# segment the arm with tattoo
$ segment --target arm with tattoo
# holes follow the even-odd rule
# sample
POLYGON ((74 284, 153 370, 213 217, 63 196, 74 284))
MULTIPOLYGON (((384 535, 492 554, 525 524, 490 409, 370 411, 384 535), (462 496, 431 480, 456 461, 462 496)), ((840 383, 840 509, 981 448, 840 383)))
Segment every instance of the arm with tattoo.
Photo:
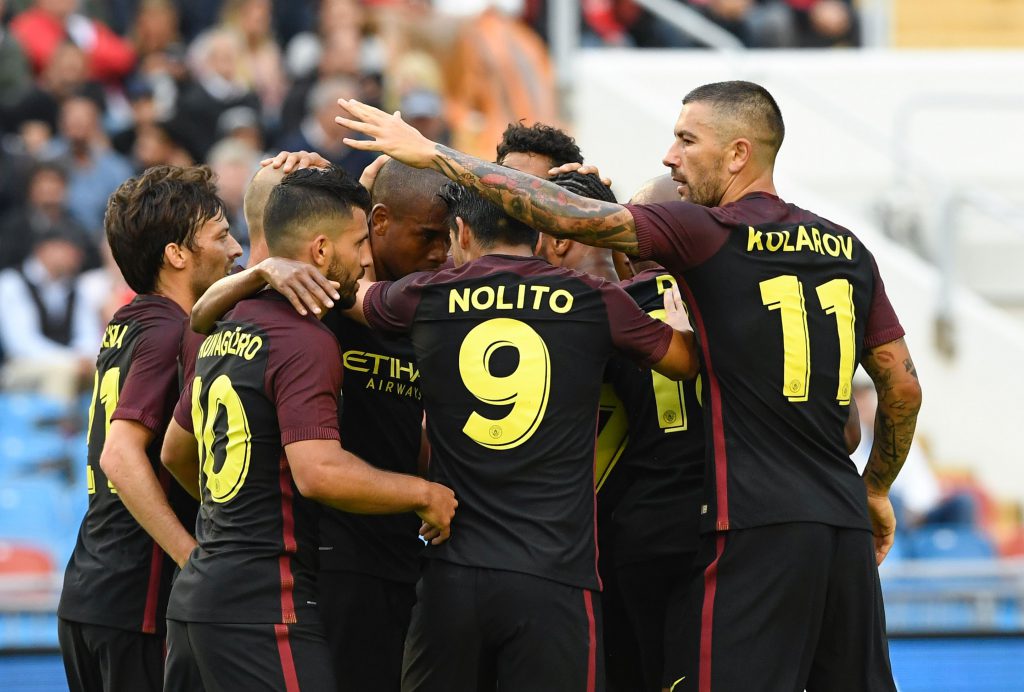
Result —
POLYGON ((878 396, 878 407, 875 415, 874 438, 869 460, 864 472, 864 478, 869 490, 878 494, 887 493, 903 465, 913 440, 918 413, 921 405, 922 395, 917 372, 903 338, 872 349, 861 361, 875 385, 878 396))
POLYGON ((637 236, 632 214, 623 206, 577 195, 553 183, 497 164, 484 161, 442 145, 436 145, 436 152, 432 161, 432 167, 461 185, 477 190, 488 200, 502 207, 507 213, 532 227, 559 238, 568 238, 592 246, 607 248, 633 254, 637 253, 637 236))
POLYGON ((489 162, 432 142, 402 120, 399 114, 389 114, 355 100, 340 100, 339 104, 351 117, 336 117, 336 123, 365 135, 370 139, 343 138, 344 143, 355 149, 382 152, 410 166, 420 168, 434 168, 452 180, 477 191, 490 201, 504 208, 507 213, 535 228, 556 237, 572 239, 586 244, 635 254, 638 249, 635 225, 631 213, 621 205, 603 202, 576 195, 553 183, 489 162))

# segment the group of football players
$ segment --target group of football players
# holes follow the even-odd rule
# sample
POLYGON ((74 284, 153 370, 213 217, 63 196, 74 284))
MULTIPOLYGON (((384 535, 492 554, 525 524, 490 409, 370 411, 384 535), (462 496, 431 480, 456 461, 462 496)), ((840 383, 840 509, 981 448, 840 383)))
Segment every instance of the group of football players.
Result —
POLYGON ((851 231, 778 198, 771 175, 784 133, 781 111, 767 90, 747 81, 700 86, 686 96, 664 163, 672 172, 649 182, 622 206, 566 133, 546 125, 509 125, 492 164, 429 141, 400 118, 354 101, 342 101, 339 122, 363 136, 348 145, 384 153, 357 182, 315 154, 282 152, 253 177, 244 201, 252 248, 244 271, 208 168, 155 167, 125 182, 110 198, 104 225, 113 255, 137 297, 108 324, 99 354, 89 425, 89 504, 66 575, 59 610, 59 638, 71 690, 300 690, 417 691, 894 690, 877 570, 896 529, 887 493, 909 450, 921 397, 916 371, 872 256, 851 231), (877 385, 879 404, 870 459, 862 477, 848 458, 852 377, 859 363, 877 385))

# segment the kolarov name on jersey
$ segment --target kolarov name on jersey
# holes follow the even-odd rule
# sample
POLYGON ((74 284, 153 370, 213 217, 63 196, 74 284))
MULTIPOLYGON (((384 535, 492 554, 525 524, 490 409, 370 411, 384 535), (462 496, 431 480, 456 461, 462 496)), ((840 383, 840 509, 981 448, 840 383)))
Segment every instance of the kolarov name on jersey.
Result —
POLYGON ((785 230, 762 232, 748 225, 747 252, 757 251, 780 252, 800 252, 805 250, 834 257, 844 256, 848 260, 853 260, 853 236, 835 235, 812 227, 809 232, 805 226, 801 225, 794 231, 785 230))

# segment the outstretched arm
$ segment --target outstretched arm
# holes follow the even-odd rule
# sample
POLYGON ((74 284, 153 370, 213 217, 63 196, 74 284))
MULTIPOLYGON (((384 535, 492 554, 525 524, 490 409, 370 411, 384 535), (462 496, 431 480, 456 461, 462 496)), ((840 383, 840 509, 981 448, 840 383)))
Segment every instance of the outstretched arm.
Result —
POLYGON ((401 119, 400 114, 391 115, 355 100, 339 100, 339 104, 352 118, 336 117, 339 124, 373 138, 368 140, 344 139, 345 143, 355 149, 382 152, 410 166, 437 170, 452 180, 477 191, 490 201, 501 206, 512 216, 537 229, 556 237, 572 239, 586 244, 635 254, 638 249, 636 231, 632 215, 625 207, 576 195, 553 183, 476 158, 431 141, 401 119))
POLYGON ((334 305, 333 300, 339 298, 337 291, 338 284, 327 279, 313 266, 299 261, 276 257, 270 257, 255 266, 217 281, 198 299, 191 312, 191 328, 198 333, 208 334, 212 331, 216 322, 239 301, 261 290, 268 285, 284 295, 299 314, 306 315, 309 310, 319 316, 324 307, 329 308, 334 305))
POLYGON ((889 490, 905 461, 913 440, 922 395, 917 373, 904 339, 900 338, 873 349, 863 357, 862 364, 874 383, 878 396, 878 404, 875 416, 873 443, 863 477, 867 487, 869 511, 874 529, 877 561, 879 565, 892 546, 895 529, 895 520, 888 496, 889 490))

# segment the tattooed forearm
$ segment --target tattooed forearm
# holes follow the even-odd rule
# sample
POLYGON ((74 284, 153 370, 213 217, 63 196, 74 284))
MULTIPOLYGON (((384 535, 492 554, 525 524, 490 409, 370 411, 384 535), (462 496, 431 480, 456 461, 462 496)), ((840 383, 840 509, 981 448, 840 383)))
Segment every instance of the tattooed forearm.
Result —
POLYGON ((534 228, 556 237, 572 239, 588 245, 613 249, 636 255, 638 248, 635 226, 631 214, 622 206, 576 195, 553 183, 496 164, 484 161, 438 144, 433 163, 434 168, 455 182, 476 190, 490 201, 503 207, 506 212, 534 228))
POLYGON ((863 364, 875 384, 878 397, 878 405, 875 417, 874 439, 868 463, 864 472, 864 478, 870 489, 880 492, 887 492, 903 465, 913 441, 917 418, 921 403, 921 391, 916 371, 904 341, 900 340, 876 348, 864 358, 863 364))

